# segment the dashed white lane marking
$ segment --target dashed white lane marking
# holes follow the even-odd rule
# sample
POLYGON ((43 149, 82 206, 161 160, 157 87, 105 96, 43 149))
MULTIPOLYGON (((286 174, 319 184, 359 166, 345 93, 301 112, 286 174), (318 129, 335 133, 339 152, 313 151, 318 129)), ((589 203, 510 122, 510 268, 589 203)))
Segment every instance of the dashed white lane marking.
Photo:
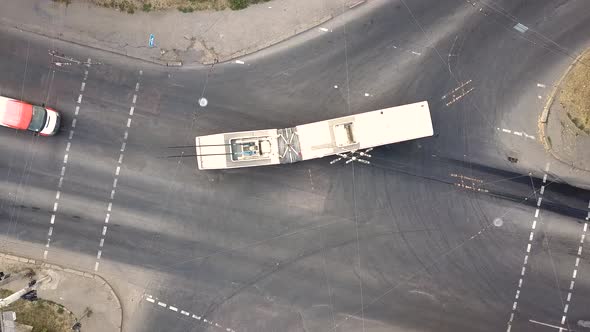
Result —
MULTIPOLYGON (((53 212, 50 218, 50 224, 49 229, 47 235, 47 240, 43 254, 43 259, 46 260, 47 259, 54 229, 54 226, 61 196, 61 190, 69 158, 69 152, 71 148, 71 142, 75 133, 73 129, 76 125, 77 119, 80 107, 78 104, 75 109, 75 113, 72 122, 71 126, 72 130, 69 131, 69 135, 67 141, 58 183, 58 188, 56 191, 55 199, 53 207, 53 212)), ((85 88, 88 75, 88 70, 85 70, 82 83, 81 82, 80 92, 79 96, 77 100, 77 104, 81 103, 83 96, 83 92, 85 88)))
POLYGON ((238 64, 245 64, 245 62, 241 60, 235 60, 235 63, 238 64))
MULTIPOLYGON (((590 218, 586 217, 581 233, 580 238, 574 269, 572 273, 569 290, 564 307, 561 321, 561 325, 565 325, 567 320, 567 315, 569 307, 571 303, 572 294, 574 289, 575 281, 578 275, 579 264, 582 257, 581 254, 582 254, 583 246, 587 232, 588 228, 588 222, 590 218)), ((589 211, 590 209, 590 200, 589 202, 589 211)), ((589 213, 590 216, 590 210, 589 213)))
POLYGON ((320 27, 319 30, 323 32, 329 32, 330 30, 326 28, 320 27))
POLYGON ((523 131, 523 132, 511 130, 510 129, 502 128, 497 127, 496 129, 499 131, 509 134, 512 134, 521 137, 533 140, 535 140, 535 136, 534 135, 530 135, 523 131))
POLYGON ((542 88, 546 88, 546 85, 545 84, 537 83, 537 87, 542 88))
POLYGON ((547 174, 549 170, 550 164, 546 163, 545 172, 541 189, 540 194, 537 200, 537 208, 535 211, 535 218, 532 223, 525 254, 518 283, 517 288, 511 310, 510 317, 507 324, 507 332, 511 331, 512 324, 515 316, 518 305, 519 298, 521 297, 521 292, 523 287, 524 279, 526 275, 527 267, 530 253, 534 237, 537 224, 537 220, 536 219, 539 215, 539 210, 542 202, 542 198, 544 193, 547 179, 547 174))
POLYGON ((226 332, 237 332, 233 328, 225 327, 218 323, 207 319, 199 315, 192 314, 188 311, 180 309, 177 307, 169 305, 164 302, 159 301, 151 295, 145 295, 145 299, 146 301, 164 308, 168 308, 171 311, 178 313, 187 317, 190 317, 198 321, 208 324, 226 332))
MULTIPOLYGON (((104 245, 106 234, 108 230, 108 225, 110 217, 110 213, 112 212, 113 203, 118 183, 118 178, 120 174, 122 161, 126 147, 128 136, 128 129, 126 129, 124 133, 123 140, 120 150, 120 154, 114 174, 114 176, 106 212, 104 224, 102 230, 98 248, 94 270, 98 272, 99 262, 102 256, 102 249, 104 245)), ((133 115, 137 100, 137 94, 134 94, 132 98, 132 103, 127 121, 126 128, 130 128, 133 115)), ((143 73, 140 69, 138 81, 135 86, 135 92, 138 93, 140 86, 140 79, 143 73)))

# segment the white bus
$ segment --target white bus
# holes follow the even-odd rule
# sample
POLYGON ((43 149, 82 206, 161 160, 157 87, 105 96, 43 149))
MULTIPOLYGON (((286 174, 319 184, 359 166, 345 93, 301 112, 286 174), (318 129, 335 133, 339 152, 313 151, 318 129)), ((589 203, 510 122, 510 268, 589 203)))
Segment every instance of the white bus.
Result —
POLYGON ((202 170, 260 166, 290 163, 360 150, 420 138, 433 136, 433 128, 428 103, 424 101, 415 103, 326 120, 283 129, 272 129, 225 133, 196 137, 195 142, 198 168, 202 170))

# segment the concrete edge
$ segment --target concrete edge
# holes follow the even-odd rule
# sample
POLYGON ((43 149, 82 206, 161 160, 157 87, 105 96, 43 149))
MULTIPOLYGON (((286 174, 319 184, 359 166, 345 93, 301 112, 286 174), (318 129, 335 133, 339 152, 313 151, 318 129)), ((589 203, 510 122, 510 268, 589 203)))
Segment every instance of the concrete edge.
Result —
POLYGON ((590 172, 590 169, 586 169, 577 167, 571 164, 564 160, 560 155, 556 153, 545 134, 545 132, 549 118, 551 108, 555 100, 555 96, 563 81, 568 74, 572 69, 579 61, 586 52, 590 52, 590 48, 580 53, 568 67, 567 69, 554 86, 552 90, 540 116, 538 122, 538 127, 539 137, 542 143, 545 150, 551 154, 553 158, 562 163, 576 170, 581 171, 590 172))
POLYGON ((121 304, 120 298, 108 281, 100 275, 81 271, 69 268, 65 268, 59 265, 38 261, 24 257, 14 255, 0 252, 0 257, 5 259, 12 260, 17 262, 26 263, 37 265, 41 267, 46 268, 57 270, 63 272, 74 274, 85 278, 97 280, 104 286, 105 285, 107 286, 110 292, 112 297, 115 298, 120 312, 121 316, 119 331, 122 331, 123 319, 123 308, 121 304))
POLYGON ((350 9, 353 9, 359 6, 364 4, 368 0, 360 0, 355 3, 347 7, 350 9))
POLYGON ((295 37, 300 34, 310 30, 334 18, 334 15, 327 15, 313 22, 296 28, 294 32, 290 32, 280 36, 271 40, 233 53, 227 56, 219 58, 215 61, 206 60, 201 64, 207 65, 211 65, 217 63, 221 63, 228 62, 241 57, 258 52, 288 40, 295 37))

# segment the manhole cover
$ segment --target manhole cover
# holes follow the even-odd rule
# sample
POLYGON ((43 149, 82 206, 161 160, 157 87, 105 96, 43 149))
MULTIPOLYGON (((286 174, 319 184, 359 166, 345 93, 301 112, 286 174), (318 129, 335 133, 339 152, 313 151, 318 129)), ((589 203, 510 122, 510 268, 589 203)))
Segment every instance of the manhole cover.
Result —
POLYGON ((494 226, 499 227, 501 227, 503 224, 503 220, 500 218, 495 218, 493 221, 494 226))

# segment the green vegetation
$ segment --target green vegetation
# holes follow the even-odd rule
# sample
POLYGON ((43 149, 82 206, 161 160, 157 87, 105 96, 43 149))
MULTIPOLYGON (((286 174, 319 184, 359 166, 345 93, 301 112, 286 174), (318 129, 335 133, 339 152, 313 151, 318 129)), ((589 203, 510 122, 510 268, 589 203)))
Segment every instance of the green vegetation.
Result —
MULTIPOLYGON (((223 10, 227 8, 234 10, 240 10, 246 8, 250 5, 271 1, 269 0, 90 0, 95 4, 102 7, 111 8, 131 14, 140 9, 145 12, 175 8, 184 13, 188 13, 200 10, 223 10)), ((68 5, 75 1, 83 2, 87 0, 52 0, 52 1, 68 5)))
POLYGON ((251 4, 253 4, 271 1, 269 0, 229 0, 229 7, 233 10, 238 10, 243 9, 247 7, 251 4))
POLYGON ((238 10, 246 8, 249 4, 250 1, 248 0, 230 0, 230 8, 233 10, 238 10))
POLYGON ((99 1, 98 4, 104 7, 117 9, 123 12, 126 12, 130 14, 133 14, 137 8, 136 3, 132 0, 106 0, 102 1, 99 1))
POLYGON ((558 96, 558 100, 565 110, 568 118, 577 128, 586 134, 590 135, 590 51, 586 51, 586 53, 575 63, 562 82, 558 96))
MULTIPOLYGON (((26 301, 21 299, 2 309, 5 311, 12 311, 16 312, 17 322, 23 324, 33 326, 32 332, 62 332, 71 331, 71 328, 75 322, 75 318, 73 314, 65 309, 62 305, 46 300, 40 299, 34 302, 26 301)), ((14 292, 0 288, 0 297, 5 298, 14 292)))
POLYGON ((66 5, 66 6, 70 4, 71 4, 71 0, 53 0, 53 2, 62 3, 66 5))
POLYGON ((179 5, 178 10, 184 13, 189 13, 194 11, 193 7, 189 6, 180 6, 179 5))

